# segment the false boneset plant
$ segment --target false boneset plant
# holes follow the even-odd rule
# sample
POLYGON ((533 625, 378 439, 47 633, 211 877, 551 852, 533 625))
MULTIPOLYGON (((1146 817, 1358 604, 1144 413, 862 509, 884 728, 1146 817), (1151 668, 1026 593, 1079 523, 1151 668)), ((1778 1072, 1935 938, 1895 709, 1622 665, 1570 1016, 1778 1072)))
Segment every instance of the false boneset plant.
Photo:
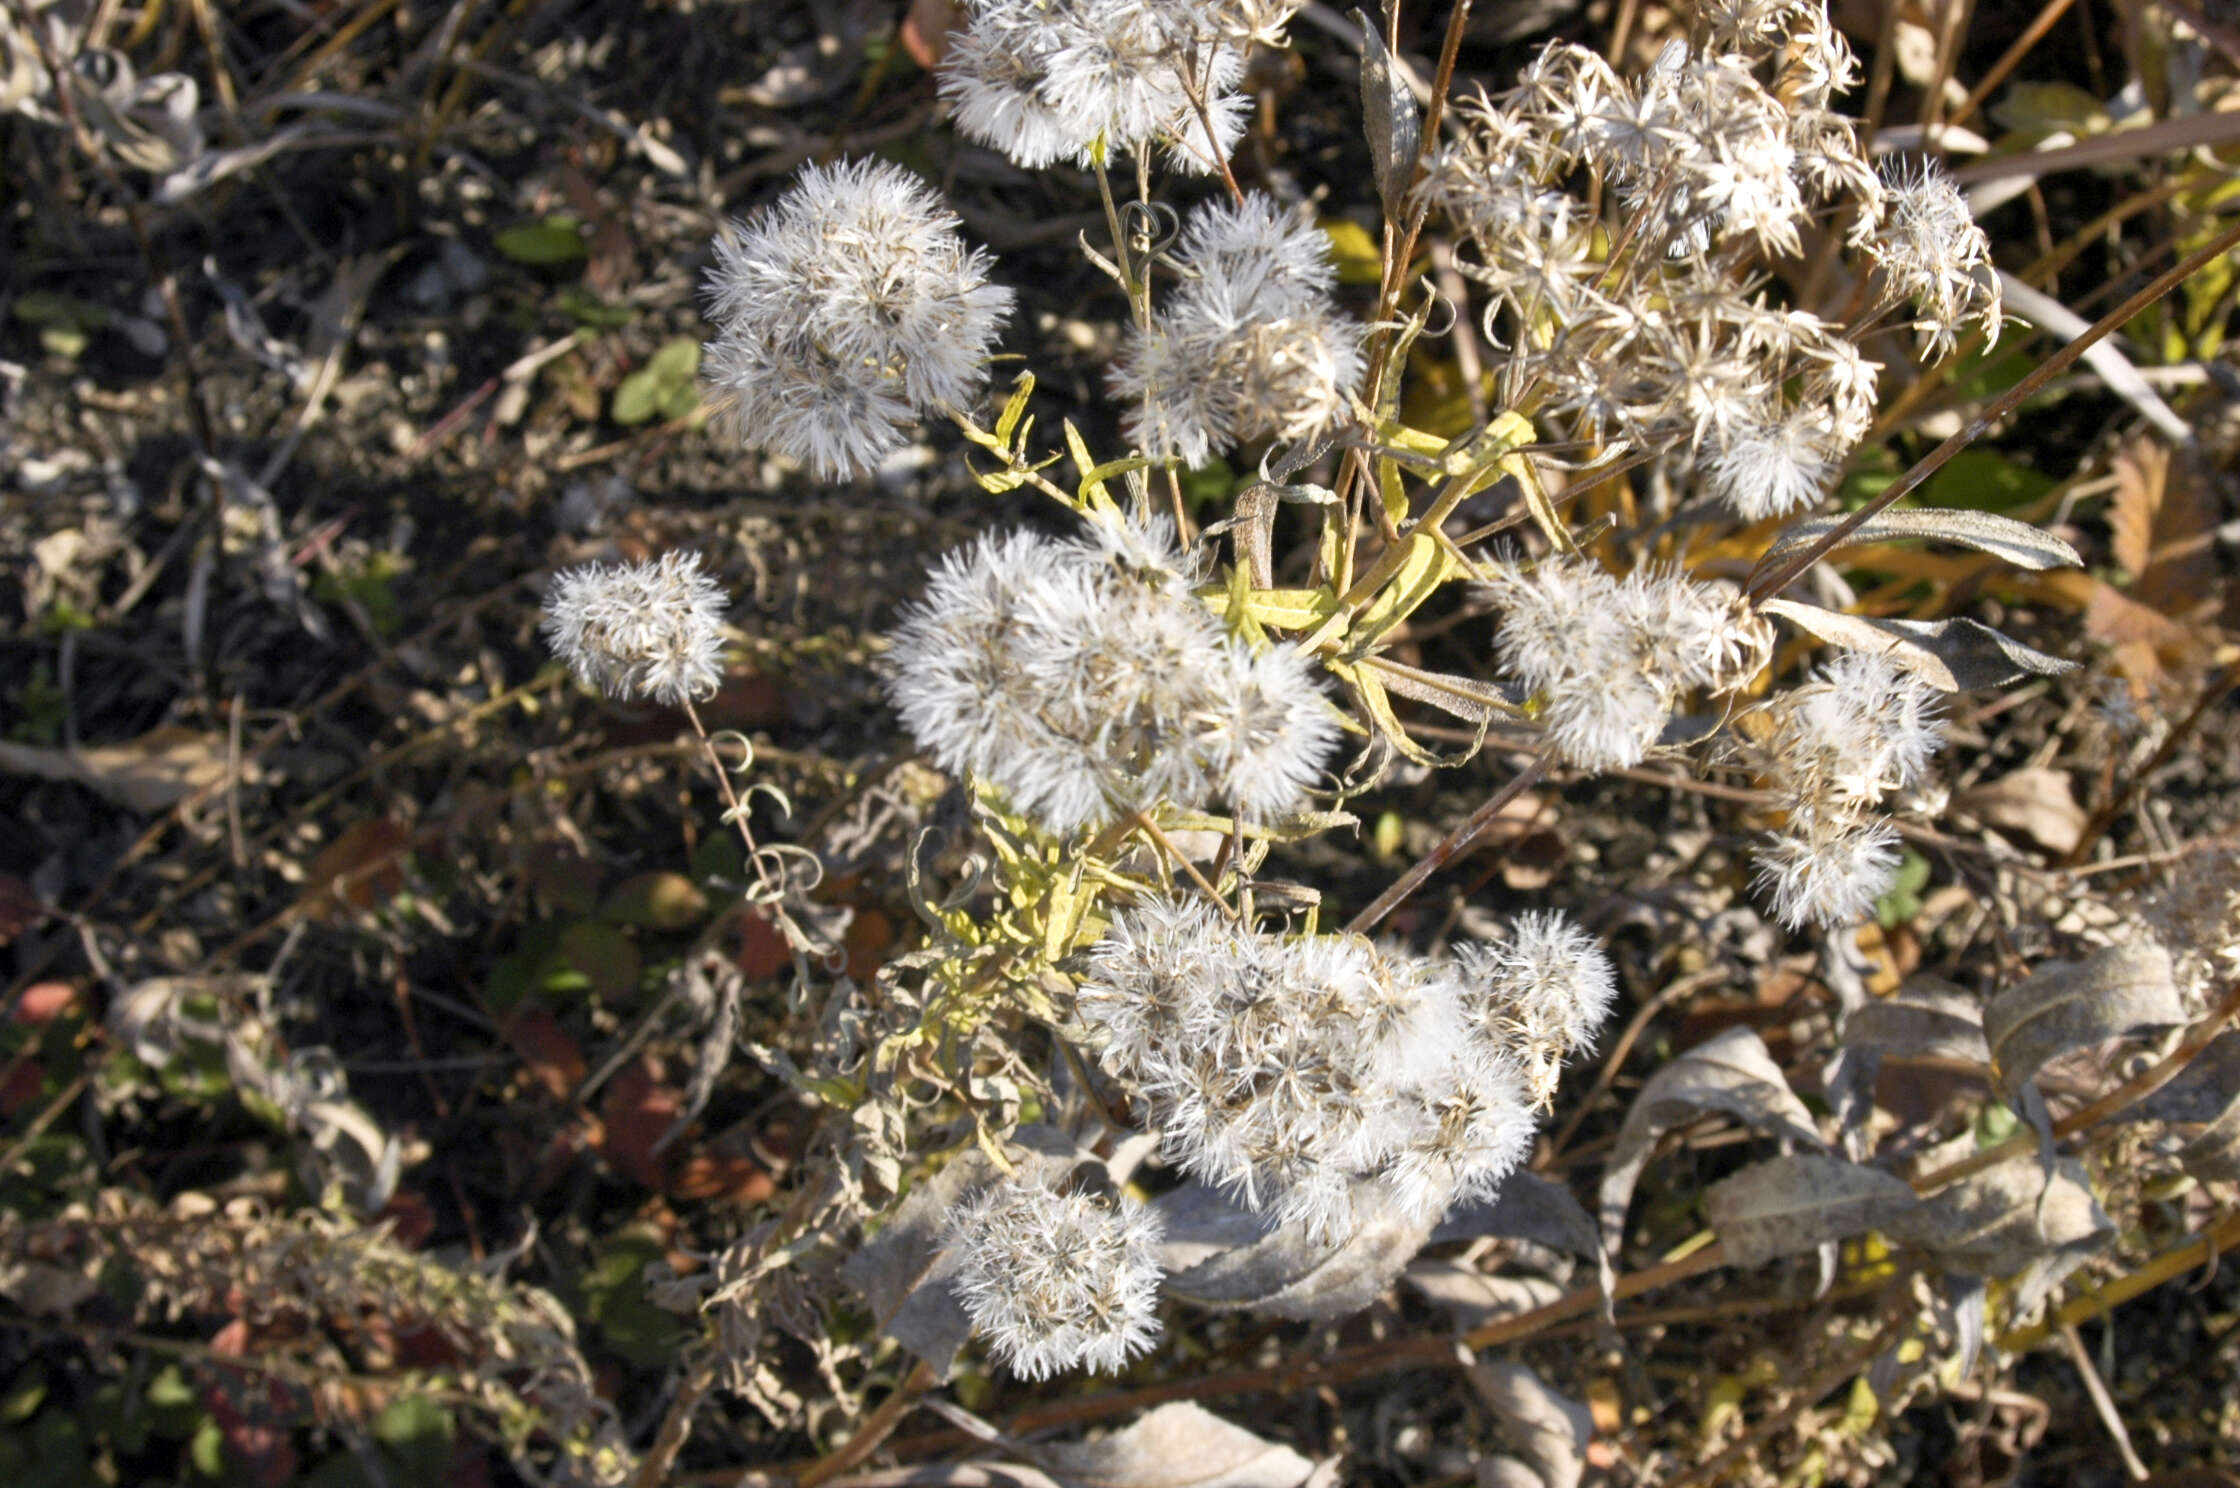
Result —
MULTIPOLYGON (((1272 849, 1354 824, 1343 807, 1395 759, 1446 765, 1409 731, 1395 700, 1440 710, 1545 770, 1627 770, 1660 753, 1746 768, 1773 804, 1756 856, 1763 899, 1792 928, 1849 925, 1891 886, 1899 857, 1883 798, 1922 783, 1941 742, 1941 694, 2062 666, 1980 627, 1880 625, 1752 586, 1822 538, 1811 517, 1875 422, 1884 355, 1947 356, 1966 327, 1998 328, 1999 286, 1959 193, 1927 167, 1871 168, 1837 103, 1856 67, 1820 3, 1713 0, 1640 77, 1566 42, 1548 46, 1506 94, 1458 101, 1416 168, 1380 41, 1364 36, 1368 89, 1387 94, 1373 139, 1400 241, 1451 229, 1493 362, 1486 418, 1452 435, 1400 418, 1410 353, 1445 310, 1394 273, 1375 303, 1342 304, 1327 238, 1300 203, 1241 188, 1232 169, 1248 49, 1282 44, 1292 5, 1191 0, 969 0, 939 78, 958 131, 1028 169, 1083 166, 1096 177, 1110 238, 1087 252, 1126 297, 1129 319, 1107 381, 1128 447, 1100 458, 1069 422, 1061 454, 1036 447, 1027 374, 989 425, 978 410, 1013 299, 930 187, 888 163, 818 165, 716 244, 704 373, 724 430, 825 480, 873 472, 930 418, 961 428, 989 493, 1037 490, 1062 509, 1036 528, 990 533, 941 559, 891 635, 883 676, 902 725, 967 798, 978 847, 955 884, 912 882, 927 940, 864 988, 835 992, 830 1062, 792 1077, 854 1118, 845 1183, 789 1223, 869 1221, 1019 1375, 1121 1367, 1153 1343, 1164 1217, 1223 1204, 1296 1253, 1300 1277, 1350 1254, 1349 1305, 1396 1273, 1444 1214, 1497 1193, 1527 1154, 1566 1057, 1590 1047, 1616 992, 1603 951, 1560 913, 1528 912, 1488 937, 1435 948, 1370 937, 1420 871, 1337 930, 1334 904, 1265 877, 1272 849), (1156 1138, 1174 1191, 1022 1157, 1011 1141, 1020 1106, 975 1095, 1022 1082, 1086 1155, 1137 1132, 1156 1138), (1439 673, 1390 654, 1410 621, 1431 604, 1492 613, 1483 664, 1439 673), (1178 476, 1223 454, 1260 471, 1203 525, 1192 522, 1178 476), (885 1210, 935 1129, 969 1137, 946 1185, 885 1210), (1837 652, 1798 683, 1770 676, 1781 619, 1837 652), (1276 583, 1280 512, 1305 514, 1297 558, 1276 583), (1697 563, 1710 538, 1762 557, 1758 571, 1697 563)), ((690 559, 560 578, 548 628, 579 677, 610 692, 684 703, 713 689, 716 611, 690 559)), ((2075 555, 2015 522, 1916 516, 1877 532, 1962 542, 2043 566, 2075 555)), ((931 1360, 954 1352, 899 1295, 871 1285, 875 1311, 931 1360)))

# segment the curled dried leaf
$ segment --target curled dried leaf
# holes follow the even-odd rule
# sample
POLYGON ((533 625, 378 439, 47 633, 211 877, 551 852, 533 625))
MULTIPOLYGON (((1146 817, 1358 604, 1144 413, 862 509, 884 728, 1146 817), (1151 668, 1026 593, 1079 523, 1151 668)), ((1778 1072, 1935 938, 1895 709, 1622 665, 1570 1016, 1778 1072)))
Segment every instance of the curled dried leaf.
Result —
MULTIPOLYGON (((1244 1310, 1300 1321, 1346 1316, 1368 1305, 1392 1283, 1429 1238, 1432 1223, 1407 1216, 1378 1182, 1357 1179, 1353 1196, 1354 1224, 1342 1238, 1318 1242, 1299 1227, 1266 1230, 1240 1244, 1215 1250, 1197 1263, 1166 1276, 1165 1290, 1212 1311, 1244 1310)), ((1156 1203, 1164 1219, 1179 1213, 1194 1227, 1188 1233, 1201 1236, 1231 1226, 1231 1233, 1246 1233, 1240 1220, 1221 1221, 1203 1194, 1180 1201, 1171 1193, 1156 1203)), ((1175 1221, 1168 1218, 1171 1246, 1175 1221)), ((1188 1195, 1198 1184, 1175 1192, 1188 1195)))
POLYGON ((1587 1405, 1557 1392, 1529 1367, 1511 1362, 1480 1360, 1469 1366, 1468 1377, 1473 1389, 1499 1420, 1510 1447, 1532 1468, 1546 1488, 1576 1488, 1586 1470, 1585 1450, 1593 1435, 1593 1417, 1587 1405))
POLYGON ((2058 676, 2075 670, 2078 664, 2041 653, 1965 616, 1936 621, 1868 619, 1790 600, 1768 599, 1760 606, 1765 612, 1785 618, 1821 640, 1844 648, 1881 654, 1940 690, 1956 692, 2002 686, 2029 675, 2058 676))
POLYGON ((1421 120, 1417 101, 1403 68, 1394 58, 1374 24, 1358 9, 1352 15, 1362 34, 1361 81, 1364 127, 1369 145, 1374 182, 1388 218, 1397 222, 1403 218, 1402 200, 1410 186, 1421 145, 1421 120))
POLYGON ((1266 1440, 1188 1401, 1161 1406, 1125 1429, 1088 1443, 1044 1446, 1036 1453, 1046 1471, 1070 1488, 1300 1488, 1308 1483, 1327 1481, 1326 1471, 1288 1446, 1266 1440))
MULTIPOLYGON (((1923 508, 1889 510, 1870 518, 1825 557, 1857 546, 1906 539, 1920 539, 1963 546, 1991 554, 2023 568, 2035 571, 2082 565, 2082 558, 2069 543, 2028 524, 1984 510, 1923 508)), ((1773 570, 1823 537, 1845 519, 1838 514, 1807 519, 1787 526, 1759 560, 1753 575, 1773 570)))
POLYGON ((1446 1313, 1459 1333, 1552 1303, 1564 1295, 1564 1288, 1548 1278, 1534 1275, 1488 1274, 1471 1265, 1445 1259, 1419 1258, 1406 1268, 1402 1280, 1446 1313))
POLYGON ((1651 1076, 1635 1099, 1622 1125, 1599 1195, 1604 1244, 1614 1252, 1622 1241, 1623 1223, 1633 1190, 1659 1134, 1705 1113, 1723 1111, 1765 1132, 1817 1148, 1823 1145, 1811 1115, 1791 1089, 1754 1030, 1735 1026, 1681 1055, 1651 1076))

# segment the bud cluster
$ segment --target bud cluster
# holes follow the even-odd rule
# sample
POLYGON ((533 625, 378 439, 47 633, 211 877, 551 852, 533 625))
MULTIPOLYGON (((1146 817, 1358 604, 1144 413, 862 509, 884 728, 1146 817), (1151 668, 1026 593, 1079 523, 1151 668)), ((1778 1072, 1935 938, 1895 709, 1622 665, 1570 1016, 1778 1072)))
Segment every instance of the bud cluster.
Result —
POLYGON ((1282 1223, 1337 1239, 1350 1232, 1364 1183, 1412 1218, 1432 1220, 1456 1199, 1493 1192, 1530 1147, 1534 1114, 1564 1056, 1585 1043, 1607 1009, 1612 991, 1609 964, 1592 942, 1555 916, 1528 920, 1506 946, 1471 946, 1453 961, 1431 961, 1345 934, 1283 938, 1228 921, 1212 904, 1153 899, 1124 912, 1092 951, 1077 1014, 1100 1037, 1103 1067, 1143 1094, 1177 1164, 1282 1223))
POLYGON ((1198 573, 1176 546, 1170 524, 1156 518, 1140 524, 1093 520, 1082 537, 1061 541, 1025 531, 983 540, 944 559, 921 602, 894 632, 888 688, 905 725, 945 768, 997 789, 1012 808, 1058 834, 1096 826, 1164 801, 1189 809, 1224 800, 1246 816, 1266 818, 1297 809, 1321 771, 1341 729, 1307 655, 1287 642, 1256 648, 1227 631, 1191 590, 1198 573))

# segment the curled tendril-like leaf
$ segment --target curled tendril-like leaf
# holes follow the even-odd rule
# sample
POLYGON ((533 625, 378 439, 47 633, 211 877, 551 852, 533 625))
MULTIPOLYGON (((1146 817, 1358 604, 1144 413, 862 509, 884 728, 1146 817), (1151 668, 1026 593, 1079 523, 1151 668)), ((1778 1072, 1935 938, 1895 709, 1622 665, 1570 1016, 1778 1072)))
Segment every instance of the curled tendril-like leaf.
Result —
POLYGON ((740 761, 735 765, 723 765, 728 772, 737 775, 743 775, 753 770, 756 760, 755 745, 745 734, 735 729, 723 729, 708 735, 707 744, 720 763, 722 758, 720 746, 730 741, 736 741, 740 754, 740 761))
POLYGON ((1120 219, 1124 238, 1133 252, 1146 263, 1163 256, 1181 236, 1180 217, 1173 207, 1164 202, 1150 203, 1129 200, 1120 207, 1120 219))
POLYGON ((792 894, 805 895, 811 893, 822 884, 825 873, 824 864, 816 854, 795 844, 775 843, 759 847, 754 854, 755 863, 760 867, 766 858, 773 871, 762 876, 776 885, 764 891, 772 895, 767 903, 792 894), (806 877, 795 879, 786 861, 796 857, 808 865, 806 877))

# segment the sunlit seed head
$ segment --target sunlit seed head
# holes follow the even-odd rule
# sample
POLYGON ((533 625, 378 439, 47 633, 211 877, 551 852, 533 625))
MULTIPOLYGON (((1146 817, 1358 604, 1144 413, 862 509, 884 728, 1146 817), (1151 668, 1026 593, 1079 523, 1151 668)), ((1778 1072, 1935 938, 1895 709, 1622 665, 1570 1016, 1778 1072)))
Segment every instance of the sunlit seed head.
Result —
POLYGON ((647 698, 673 706, 713 694, 720 684, 723 646, 720 628, 725 605, 715 581, 701 572, 698 553, 671 550, 658 560, 612 566, 594 564, 558 573, 547 595, 542 628, 551 646, 581 682, 617 699, 647 698))
POLYGON ((1077 1367, 1100 1373, 1114 1373, 1150 1347, 1158 1332, 1156 1313, 1161 1225, 1155 1212, 1132 1199, 1059 1191, 1032 1180, 1006 1179, 983 1190, 950 1214, 946 1234, 955 1259, 954 1286, 967 1314, 996 1358, 1022 1379, 1037 1380, 1077 1367))
POLYGON ((1888 822, 1841 822, 1825 828, 1809 820, 1772 836, 1757 850, 1755 887, 1767 898, 1777 918, 1794 929, 1816 926, 1828 928, 1852 924, 1866 917, 1894 882, 1900 857, 1898 832, 1888 822))

